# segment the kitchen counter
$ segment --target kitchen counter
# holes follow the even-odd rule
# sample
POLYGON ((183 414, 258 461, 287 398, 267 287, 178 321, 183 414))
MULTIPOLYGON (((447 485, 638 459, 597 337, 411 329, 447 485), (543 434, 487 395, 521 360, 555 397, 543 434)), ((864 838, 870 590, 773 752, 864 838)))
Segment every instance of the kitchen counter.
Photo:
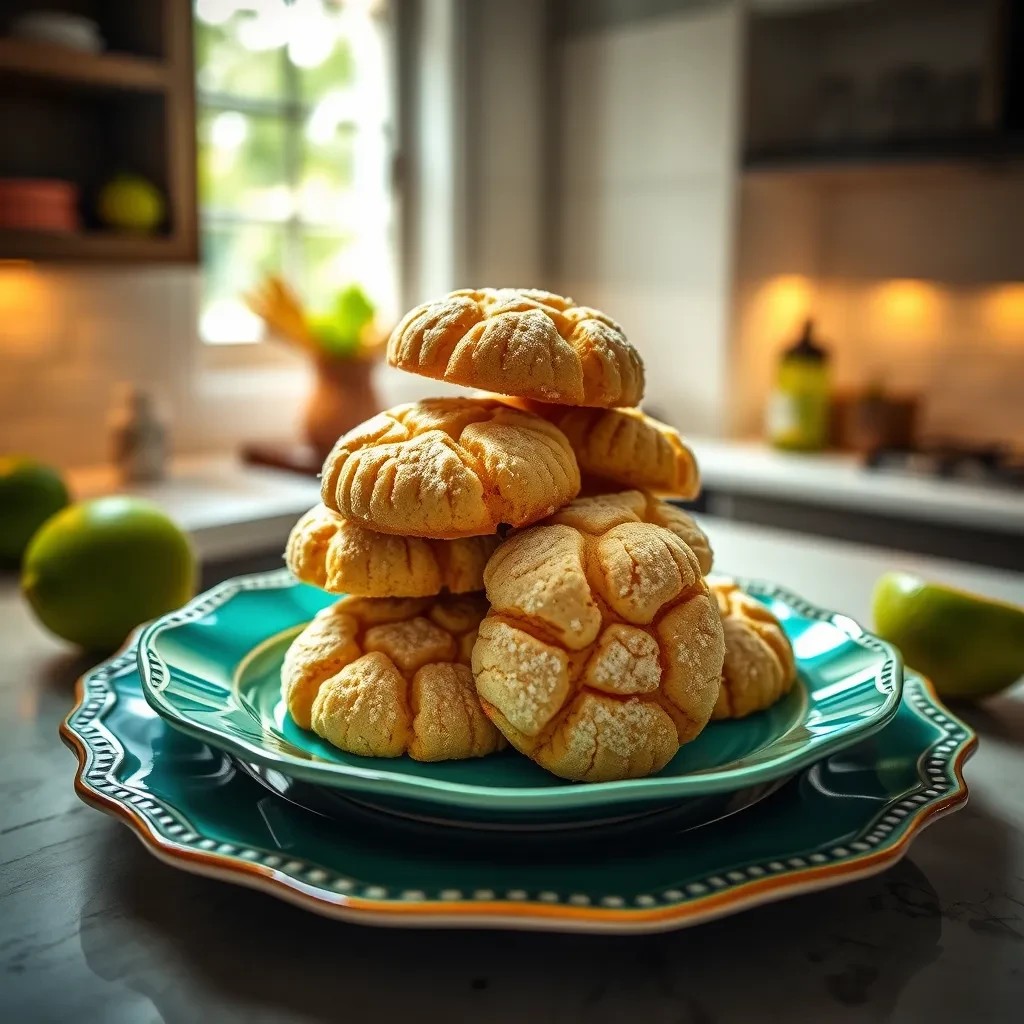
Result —
POLYGON ((698 438, 689 438, 700 466, 703 485, 706 490, 783 499, 788 502, 803 502, 900 518, 988 530, 1018 537, 1024 535, 1024 490, 953 480, 938 479, 901 471, 865 469, 856 456, 831 453, 807 454, 780 452, 760 443, 698 438))
POLYGON ((294 474, 246 465, 232 455, 195 455, 175 459, 167 479, 156 483, 120 487, 112 467, 99 467, 74 470, 69 475, 70 490, 77 499, 90 498, 119 491, 148 499, 157 504, 189 533, 201 558, 209 560, 221 560, 274 549, 283 551, 285 540, 297 517, 319 501, 319 480, 294 474))
MULTIPOLYGON (((262 894, 182 873, 152 858, 123 825, 80 803, 72 790, 74 759, 58 742, 57 726, 71 705, 74 679, 91 664, 41 632, 7 577, 0 582, 0 755, 3 765, 0 840, 0 1018, 13 1021, 232 1022, 392 1021, 583 1022, 719 1022, 758 1019, 798 1024, 1016 1019, 1024 989, 1024 702, 1020 690, 963 713, 981 735, 980 751, 967 765, 969 806, 925 831, 901 863, 871 879, 768 906, 686 931, 641 937, 375 930, 322 919, 262 894)), ((1008 599, 1024 600, 1024 576, 769 530, 706 517, 721 569, 777 580, 821 603, 864 619, 873 582, 882 570, 900 564, 1008 599)), ((182 482, 176 510, 203 545, 233 527, 182 482)), ((298 481, 267 521, 303 510, 316 498, 313 482, 298 481)), ((267 530, 251 515, 246 530, 267 530)))

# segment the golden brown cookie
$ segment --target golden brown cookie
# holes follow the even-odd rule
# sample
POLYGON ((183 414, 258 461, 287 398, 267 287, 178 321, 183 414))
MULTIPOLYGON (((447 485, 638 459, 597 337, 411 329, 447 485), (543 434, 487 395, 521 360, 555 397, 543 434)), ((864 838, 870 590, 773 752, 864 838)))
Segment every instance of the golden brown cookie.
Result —
POLYGON ((687 499, 695 498, 700 492, 700 478, 696 458, 677 430, 648 416, 638 409, 616 409, 576 408, 517 399, 518 405, 551 421, 566 435, 575 453, 586 493, 598 493, 625 487, 635 487, 672 497, 687 499))
POLYGON ((483 568, 500 541, 497 535, 444 540, 396 536, 374 532, 343 518, 323 505, 317 505, 302 516, 291 531, 286 550, 286 564, 297 578, 332 593, 372 597, 422 597, 447 592, 455 594, 483 590, 483 568))
POLYGON ((472 596, 414 599, 376 599, 347 597, 321 611, 296 638, 286 654, 282 668, 282 695, 294 720, 344 751, 364 756, 395 757, 407 753, 416 760, 435 761, 484 756, 502 747, 503 739, 481 710, 469 667, 471 649, 487 605, 481 594, 472 596))
POLYGON ((740 718, 770 706, 789 693, 796 679, 796 669, 792 647, 778 620, 763 604, 746 594, 731 580, 717 579, 708 582, 717 600, 724 630, 726 651, 723 672, 723 682, 713 714, 714 719, 740 718))
POLYGON ((373 531, 397 535, 447 539, 494 534, 502 523, 518 527, 537 521, 574 498, 580 489, 579 469, 566 437, 555 426, 540 417, 493 400, 462 398, 436 398, 398 406, 367 421, 340 439, 323 465, 322 500, 327 507, 373 531))
POLYGON ((543 524, 513 535, 496 550, 484 573, 491 610, 480 626, 471 664, 484 711, 515 747, 558 776, 574 780, 601 781, 643 776, 657 772, 706 725, 718 696, 724 651, 722 625, 693 551, 667 528, 643 521, 617 503, 581 499, 543 524))
POLYGON ((388 345, 388 360, 391 365, 418 374, 466 386, 560 404, 606 407, 638 405, 643 395, 644 375, 642 360, 617 323, 599 310, 574 305, 571 299, 536 289, 463 289, 410 310, 392 333, 388 345))
POLYGON ((713 554, 708 537, 692 517, 682 509, 647 492, 632 490, 578 498, 540 524, 560 523, 583 528, 589 524, 599 523, 604 530, 629 522, 645 522, 664 527, 686 544, 695 554, 703 574, 710 572, 713 562, 713 554))

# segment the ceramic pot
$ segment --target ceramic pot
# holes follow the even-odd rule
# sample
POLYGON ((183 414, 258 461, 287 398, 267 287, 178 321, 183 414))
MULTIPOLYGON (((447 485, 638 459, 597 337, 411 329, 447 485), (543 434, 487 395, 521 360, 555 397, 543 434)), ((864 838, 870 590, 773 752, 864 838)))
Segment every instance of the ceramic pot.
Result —
POLYGON ((315 361, 314 386, 306 405, 304 417, 304 431, 306 439, 321 459, 325 457, 341 435, 378 412, 380 408, 373 381, 373 362, 368 360, 334 360, 322 358, 315 361))

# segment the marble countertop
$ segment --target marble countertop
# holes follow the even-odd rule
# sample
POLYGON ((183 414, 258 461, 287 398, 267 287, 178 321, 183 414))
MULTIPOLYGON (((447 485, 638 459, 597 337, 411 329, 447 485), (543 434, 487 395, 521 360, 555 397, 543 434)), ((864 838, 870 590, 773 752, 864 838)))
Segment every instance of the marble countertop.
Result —
POLYGON ((699 438, 689 438, 699 463, 705 488, 876 513, 903 518, 1024 535, 1024 490, 962 481, 938 479, 905 472, 868 470, 853 456, 832 454, 805 454, 781 452, 759 443, 699 438))
POLYGON ((157 483, 120 487, 111 466, 74 470, 69 474, 71 491, 77 498, 88 498, 119 491, 146 498, 156 503, 189 532, 201 558, 222 559, 279 548, 283 551, 284 542, 297 517, 319 501, 319 481, 311 477, 248 465, 229 454, 191 456, 175 459, 168 477, 157 483))
MULTIPOLYGON (((828 455, 799 455, 776 452, 759 445, 694 439, 705 488, 754 494, 923 520, 929 520, 1024 535, 1024 492, 864 470, 851 458, 828 455)), ((246 465, 227 453, 176 458, 168 478, 160 483, 129 488, 130 492, 155 501, 190 532, 201 558, 223 559, 281 548, 296 518, 320 499, 317 479, 246 465)), ((119 489, 112 468, 104 467, 71 471, 71 489, 77 497, 91 497, 119 489)))
MULTIPOLYGON (((929 827, 899 864, 874 877, 675 933, 636 937, 372 929, 321 919, 269 896, 180 872, 152 858, 123 825, 82 804, 73 792, 74 757, 58 742, 57 727, 71 705, 74 681, 91 663, 40 630, 9 579, 0 579, 0 789, 0 1018, 13 1021, 194 1022, 265 1024, 338 1021, 486 1022, 716 1024, 739 1020, 840 1024, 1010 1020, 1018 1016, 1024 983, 1024 700, 1021 688, 963 713, 981 735, 980 749, 965 769, 971 795, 967 808, 929 827)), ((710 519, 704 518, 721 570, 777 580, 815 601, 864 619, 878 572, 899 565, 1013 600, 1024 600, 1024 576, 710 519)), ((197 534, 224 528, 183 496, 197 534)), ((313 501, 299 483, 290 497, 289 515, 313 501)))

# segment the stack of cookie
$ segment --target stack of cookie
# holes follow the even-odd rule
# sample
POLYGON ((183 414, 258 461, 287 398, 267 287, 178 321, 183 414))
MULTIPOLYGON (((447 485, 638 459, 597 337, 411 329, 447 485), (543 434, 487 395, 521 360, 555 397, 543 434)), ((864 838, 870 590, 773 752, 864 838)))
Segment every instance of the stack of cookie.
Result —
POLYGON ((299 520, 288 542, 287 561, 296 577, 344 597, 318 615, 289 648, 282 671, 283 693, 293 719, 351 754, 438 760, 487 755, 508 743, 562 778, 597 782, 658 772, 710 719, 754 711, 759 692, 781 695, 792 682, 792 657, 781 631, 727 588, 713 594, 705 578, 713 558, 706 536, 685 512, 653 495, 693 498, 700 490, 696 460, 677 432, 635 409, 643 394, 643 364, 619 326, 603 313, 546 292, 484 289, 457 292, 409 312, 389 339, 388 362, 405 370, 492 393, 482 397, 430 399, 391 409, 341 437, 323 465, 321 504, 299 520), (741 636, 738 659, 726 656, 725 634, 741 636))

